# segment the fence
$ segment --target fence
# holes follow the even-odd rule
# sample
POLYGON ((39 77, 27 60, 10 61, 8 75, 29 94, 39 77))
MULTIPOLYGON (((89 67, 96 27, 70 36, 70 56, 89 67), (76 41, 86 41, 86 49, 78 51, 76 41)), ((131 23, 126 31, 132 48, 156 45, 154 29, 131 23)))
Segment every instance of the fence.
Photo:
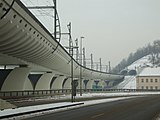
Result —
MULTIPOLYGON (((0 96, 1 98, 18 97, 29 97, 44 96, 51 96, 63 94, 71 94, 71 91, 73 90, 69 89, 57 89, 55 90, 36 90, 32 91, 34 90, 30 91, 32 90, 24 91, 0 91, 0 96)), ((138 89, 82 89, 82 92, 85 93, 91 93, 98 92, 102 93, 103 91, 103 93, 107 92, 105 93, 110 92, 160 92, 160 90, 154 90, 138 89)), ((80 93, 80 89, 77 89, 76 92, 79 93, 80 93)))

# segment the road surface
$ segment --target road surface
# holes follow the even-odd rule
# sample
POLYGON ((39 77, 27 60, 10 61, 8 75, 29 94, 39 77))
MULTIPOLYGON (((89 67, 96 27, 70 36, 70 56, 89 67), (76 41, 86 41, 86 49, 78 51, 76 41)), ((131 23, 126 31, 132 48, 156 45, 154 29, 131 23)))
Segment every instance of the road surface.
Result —
POLYGON ((95 105, 87 106, 73 109, 55 113, 48 114, 32 118, 28 118, 28 120, 152 120, 159 112, 160 114, 160 95, 151 95, 149 96, 133 98, 117 101, 105 103, 103 103, 95 105))

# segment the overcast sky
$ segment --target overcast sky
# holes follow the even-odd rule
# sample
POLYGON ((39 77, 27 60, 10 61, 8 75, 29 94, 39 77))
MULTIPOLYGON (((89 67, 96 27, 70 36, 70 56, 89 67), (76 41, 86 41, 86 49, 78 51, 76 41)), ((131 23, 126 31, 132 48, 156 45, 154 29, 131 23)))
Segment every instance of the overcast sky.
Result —
POLYGON ((86 49, 87 54, 87 58, 89 58, 92 52, 94 57, 95 62, 99 61, 99 58, 103 58, 102 59, 103 64, 108 64, 108 61, 111 61, 111 65, 114 66, 118 64, 123 58, 127 58, 130 53, 135 51, 139 48, 151 43, 155 40, 160 38, 160 0, 57 0, 59 16, 61 21, 62 31, 66 32, 66 25, 70 22, 72 22, 72 35, 73 39, 79 38, 84 35, 83 45, 86 49))

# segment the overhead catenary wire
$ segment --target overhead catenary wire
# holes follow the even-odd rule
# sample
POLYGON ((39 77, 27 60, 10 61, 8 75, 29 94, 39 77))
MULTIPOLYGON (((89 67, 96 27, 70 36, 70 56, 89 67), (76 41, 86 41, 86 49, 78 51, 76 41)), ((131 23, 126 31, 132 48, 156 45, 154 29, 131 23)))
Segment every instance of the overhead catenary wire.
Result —
MULTIPOLYGON (((54 36, 53 36, 57 42, 57 46, 56 44, 55 48, 53 48, 52 54, 55 52, 60 44, 61 38, 61 29, 60 22, 58 14, 56 7, 56 0, 52 0, 52 5, 51 4, 48 0, 44 3, 44 1, 42 2, 38 2, 38 0, 36 1, 39 3, 36 3, 36 7, 38 4, 38 6, 42 6, 43 3, 43 6, 47 4, 46 3, 49 3, 46 5, 48 6, 48 4, 51 5, 51 6, 54 5, 54 6, 55 7, 50 9, 54 9, 53 12, 55 14, 51 15, 49 14, 52 12, 44 10, 43 11, 44 7, 39 7, 37 10, 37 12, 36 11, 35 13, 32 9, 31 11, 42 23, 48 30, 52 36, 54 33, 54 36), (54 18, 54 22, 53 23, 53 19, 52 20, 52 22, 48 22, 48 21, 49 20, 44 17, 45 15, 51 17, 49 18, 53 18, 54 18), (40 15, 36 16, 37 13, 38 12, 39 13, 40 15), (41 15, 42 15, 43 19, 41 19, 40 14, 41 15), (49 27, 54 26, 51 28, 49 27), (49 24, 52 23, 54 24, 49 24)), ((32 3, 31 0, 29 0, 32 5, 35 6, 35 5, 32 0, 32 3)), ((46 6, 47 10, 48 10, 48 9, 46 6)))

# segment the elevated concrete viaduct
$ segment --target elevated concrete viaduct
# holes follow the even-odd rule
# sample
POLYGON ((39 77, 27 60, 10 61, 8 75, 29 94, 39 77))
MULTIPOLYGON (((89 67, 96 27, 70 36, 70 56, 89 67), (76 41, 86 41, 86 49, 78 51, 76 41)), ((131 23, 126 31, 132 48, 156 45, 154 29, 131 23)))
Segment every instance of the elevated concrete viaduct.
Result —
POLYGON ((71 87, 71 78, 70 80, 71 74, 71 58, 73 60, 74 78, 76 79, 80 78, 80 67, 82 67, 82 76, 83 80, 88 80, 88 82, 83 85, 83 88, 92 88, 93 82, 95 79, 100 81, 105 80, 119 80, 124 77, 121 75, 114 74, 102 72, 90 69, 83 66, 76 62, 69 54, 60 43, 55 40, 55 39, 49 32, 21 2, 20 0, 1 0, 0 3, 0 65, 4 66, 11 65, 18 65, 13 69, 0 69, 0 90, 3 91, 40 90, 61 89, 65 88, 70 89, 71 87), (58 48, 56 49, 57 44, 58 48))

